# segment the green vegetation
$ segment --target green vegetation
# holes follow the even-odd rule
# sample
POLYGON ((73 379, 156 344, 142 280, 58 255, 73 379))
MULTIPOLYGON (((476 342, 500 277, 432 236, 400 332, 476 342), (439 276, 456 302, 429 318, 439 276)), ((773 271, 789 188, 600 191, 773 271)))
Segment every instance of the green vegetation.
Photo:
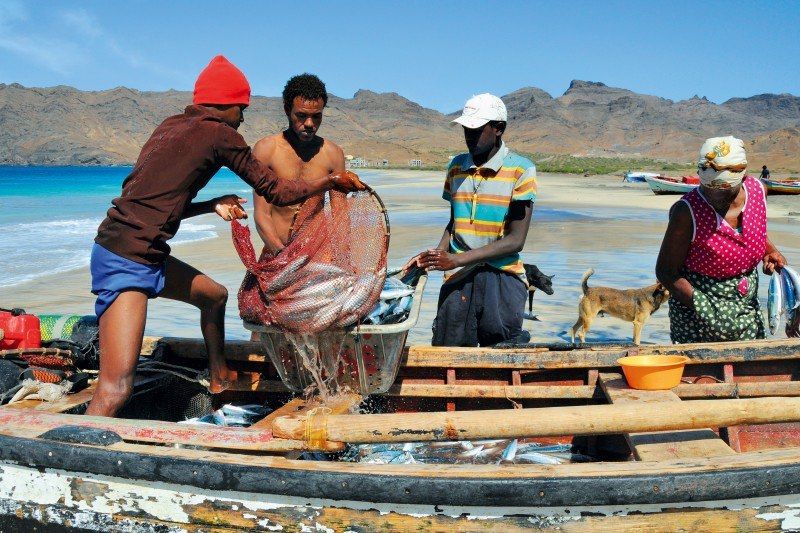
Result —
POLYGON ((678 163, 648 158, 595 157, 583 157, 560 154, 528 153, 524 155, 535 161, 538 172, 577 174, 588 174, 593 175, 623 173, 627 171, 643 170, 673 172, 683 172, 693 170, 693 165, 686 163, 678 163))
MULTIPOLYGON (((537 170, 544 173, 585 174, 595 175, 610 174, 622 174, 628 171, 660 171, 680 174, 693 173, 695 169, 694 165, 687 163, 678 163, 664 160, 648 158, 598 157, 583 157, 561 154, 535 153, 521 153, 536 163, 537 170)), ((423 167, 415 167, 411 168, 406 164, 391 164, 387 167, 368 167, 372 169, 380 168, 427 171, 444 171, 447 167, 447 163, 438 162, 448 156, 440 154, 428 156, 423 167)))

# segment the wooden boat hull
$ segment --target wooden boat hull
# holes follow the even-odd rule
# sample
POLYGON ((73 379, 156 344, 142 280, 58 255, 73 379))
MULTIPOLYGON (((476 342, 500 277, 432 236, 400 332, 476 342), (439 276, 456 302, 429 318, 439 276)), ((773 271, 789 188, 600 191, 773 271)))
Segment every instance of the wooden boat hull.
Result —
POLYGON ((796 195, 800 194, 800 180, 791 180, 783 181, 763 179, 761 180, 767 190, 769 195, 796 195))
POLYGON ((658 175, 657 173, 643 172, 629 172, 624 175, 623 181, 631 183, 646 183, 646 177, 657 177, 658 175))
POLYGON ((498 475, 493 466, 478 465, 421 472, 412 465, 366 465, 310 462, 268 458, 257 461, 207 451, 202 458, 174 457, 135 450, 113 450, 33 439, 1 437, 0 442, 0 515, 0 524, 22 518, 98 530, 116 529, 122 524, 183 528, 208 526, 258 530, 319 525, 339 531, 359 524, 371 529, 386 523, 409 526, 428 524, 465 528, 479 519, 483 527, 510 526, 602 523, 600 516, 622 526, 633 512, 651 516, 645 522, 657 528, 662 511, 686 509, 684 520, 706 518, 711 510, 766 528, 785 520, 792 525, 800 512, 790 507, 800 503, 800 458, 796 451, 759 452, 729 459, 616 464, 612 470, 607 463, 564 465, 557 467, 511 465, 498 475))
MULTIPOLYGON (((800 431, 797 424, 692 430, 688 432, 626 435, 640 460, 548 465, 468 465, 404 464, 392 465, 296 460, 288 456, 264 454, 269 435, 237 445, 234 439, 218 437, 210 447, 211 432, 239 432, 143 421, 87 418, 78 443, 44 433, 59 425, 78 427, 83 417, 48 414, 45 404, 22 408, 0 407, 0 530, 28 529, 44 523, 94 530, 186 531, 327 528, 331 530, 419 529, 449 531, 508 531, 528 527, 613 529, 773 529, 800 527, 800 431), (86 441, 86 435, 109 434, 111 429, 118 439, 86 441), (725 451, 715 455, 697 455, 702 449, 725 451), (207 448, 192 450, 191 443, 203 444, 207 448)), ((685 375, 693 382, 662 393, 679 399, 773 395, 798 396, 798 340, 677 346, 587 346, 569 350, 567 346, 527 345, 489 349, 410 347, 396 386, 383 398, 388 404, 420 410, 414 402, 441 404, 444 410, 475 408, 475 402, 485 402, 481 408, 510 408, 510 401, 528 407, 567 401, 571 406, 598 402, 598 395, 625 400, 613 386, 617 358, 625 354, 685 353, 692 358, 685 375)), ((148 344, 169 359, 204 358, 199 340, 177 339, 148 344)), ((255 353, 256 343, 231 343, 228 357, 244 365, 262 365, 267 356, 255 353)), ((254 391, 283 393, 277 384, 248 378, 254 391)), ((273 454, 296 448, 296 440, 269 448, 273 454)), ((76 409, 75 402, 58 408, 76 409)))
POLYGON ((676 182, 648 176, 645 180, 653 192, 658 195, 665 194, 684 194, 698 187, 699 185, 676 182))

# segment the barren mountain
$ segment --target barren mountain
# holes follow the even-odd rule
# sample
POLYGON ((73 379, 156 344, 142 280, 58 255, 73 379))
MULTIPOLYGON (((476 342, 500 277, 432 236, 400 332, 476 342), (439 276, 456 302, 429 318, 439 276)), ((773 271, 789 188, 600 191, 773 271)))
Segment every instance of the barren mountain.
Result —
MULTIPOLYGON (((556 98, 536 87, 523 88, 503 97, 510 115, 506 139, 518 151, 591 156, 647 156, 687 162, 693 160, 698 146, 707 136, 733 134, 743 138, 751 145, 753 165, 766 163, 775 168, 800 169, 800 97, 787 94, 734 98, 720 105, 698 96, 679 102, 596 83, 575 80, 564 94, 556 98)), ((133 162, 148 135, 164 117, 181 112, 192 96, 187 91, 145 92, 123 88, 88 93, 68 87, 36 88, 0 84, 0 164, 120 164, 133 162)), ((450 155, 464 149, 461 131, 448 123, 456 113, 448 115, 421 106, 397 94, 360 90, 351 98, 330 97, 321 133, 343 146, 345 152, 371 160, 384 159, 403 166, 411 158, 420 158, 427 164, 444 164, 450 155)), ((279 97, 254 97, 241 130, 248 142, 281 130, 286 122, 279 97)))

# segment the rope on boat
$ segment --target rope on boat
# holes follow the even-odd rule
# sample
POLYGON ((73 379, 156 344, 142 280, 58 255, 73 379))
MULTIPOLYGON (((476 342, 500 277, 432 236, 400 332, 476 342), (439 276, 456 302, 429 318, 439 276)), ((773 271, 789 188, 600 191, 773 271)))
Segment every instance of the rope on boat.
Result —
POLYGON ((321 450, 325 448, 327 437, 327 423, 328 417, 332 412, 332 408, 321 406, 308 411, 306 415, 304 437, 310 450, 321 450))
POLYGON ((192 368, 167 363, 159 361, 148 360, 138 366, 137 371, 159 373, 171 375, 190 382, 197 383, 206 388, 210 387, 210 382, 207 376, 207 371, 198 371, 192 368), (194 374, 194 378, 185 373, 194 374))

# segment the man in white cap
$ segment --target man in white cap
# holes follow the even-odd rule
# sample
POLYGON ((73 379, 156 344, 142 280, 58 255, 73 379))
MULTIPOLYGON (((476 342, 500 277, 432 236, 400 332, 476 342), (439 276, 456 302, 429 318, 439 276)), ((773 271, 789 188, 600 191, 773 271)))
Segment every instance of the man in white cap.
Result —
POLYGON ((527 288, 524 268, 519 254, 525 243, 536 193, 536 170, 533 162, 510 151, 502 139, 507 123, 506 107, 500 98, 487 93, 472 97, 466 102, 462 115, 453 121, 463 127, 468 152, 456 156, 448 167, 443 196, 451 205, 451 218, 436 249, 422 252, 409 261, 408 268, 415 264, 423 269, 446 271, 445 280, 440 293, 437 315, 434 322, 432 344, 439 346, 488 346, 503 342, 525 343, 531 339, 529 333, 521 328, 527 288))

